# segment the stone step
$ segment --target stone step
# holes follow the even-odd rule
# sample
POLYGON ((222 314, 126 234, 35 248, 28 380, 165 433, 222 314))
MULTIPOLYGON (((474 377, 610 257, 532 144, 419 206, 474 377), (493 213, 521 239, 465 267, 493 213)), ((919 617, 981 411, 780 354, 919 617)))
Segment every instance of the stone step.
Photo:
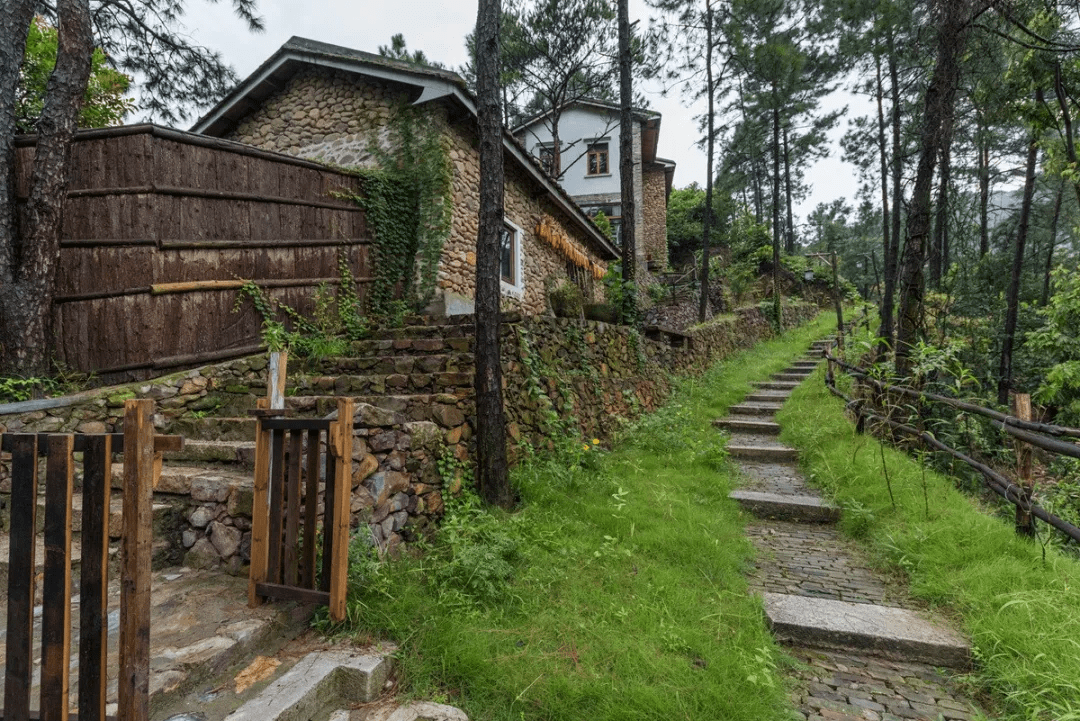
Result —
POLYGON ((413 354, 379 355, 356 357, 332 357, 313 360, 307 359, 291 364, 296 373, 290 373, 290 381, 305 375, 356 375, 365 373, 376 374, 398 374, 460 372, 471 372, 474 366, 474 355, 470 353, 453 351, 446 352, 445 347, 443 352, 419 355, 413 354))
POLYGON ((771 462, 793 462, 798 460, 797 449, 777 444, 751 443, 742 442, 733 438, 727 445, 727 451, 732 458, 771 462))
MULTIPOLYGON (((163 464, 155 493, 191 496, 195 501, 224 503, 228 501, 233 489, 250 494, 253 483, 253 473, 234 470, 226 470, 219 467, 186 466, 163 464)), ((112 485, 114 489, 122 488, 124 467, 123 463, 113 463, 112 468, 112 485)))
POLYGON ((194 463, 217 463, 234 465, 240 468, 250 470, 254 468, 255 440, 217 440, 185 439, 184 448, 180 451, 164 453, 164 459, 172 464, 180 465, 194 463))
POLYGON ((184 417, 170 420, 163 429, 164 433, 182 435, 185 439, 215 441, 254 441, 256 430, 256 420, 251 417, 223 417, 211 416, 202 418, 184 417))
POLYGON ((780 425, 772 421, 738 417, 731 417, 719 419, 713 421, 713 426, 736 432, 753 433, 764 435, 778 435, 781 430, 780 425))
POLYGON ((840 509, 834 505, 814 496, 794 495, 784 495, 744 490, 736 490, 729 494, 729 498, 737 501, 743 507, 758 517, 803 523, 836 523, 840 516, 840 509))
POLYGON ((752 385, 761 390, 792 390, 800 385, 800 381, 780 380, 776 380, 772 381, 755 381, 752 385))
POLYGON ((814 369, 821 364, 821 360, 809 359, 804 358, 795 360, 791 364, 792 367, 798 367, 808 369, 814 369))
POLYGON ((777 403, 743 403, 734 405, 728 408, 730 413, 736 415, 763 416, 770 416, 781 409, 781 404, 777 403))
POLYGON ((371 702, 380 696, 391 669, 390 659, 382 656, 365 655, 343 649, 334 649, 326 651, 315 651, 302 658, 295 666, 227 717, 225 721, 306 721, 319 718, 328 718, 330 713, 342 707, 371 702))
POLYGON ((351 350, 356 357, 373 357, 411 355, 419 356, 430 355, 443 355, 449 353, 471 353, 473 346, 473 339, 469 337, 457 337, 443 338, 433 337, 413 338, 403 337, 399 338, 369 339, 353 342, 351 350))
POLYGON ((780 372, 780 373, 773 374, 772 378, 778 381, 792 381, 798 383, 806 379, 811 374, 807 373, 780 372))
POLYGON ((472 325, 462 324, 458 325, 408 325, 397 328, 382 328, 373 330, 370 335, 371 340, 428 339, 460 338, 473 336, 474 329, 472 325))
POLYGON ((956 632, 937 621, 928 620, 918 613, 903 609, 818 598, 765 592, 763 596, 766 616, 775 635, 783 642, 795 645, 856 651, 900 661, 926 663, 931 665, 967 669, 971 667, 971 651, 969 643, 956 632))
POLYGON ((790 396, 790 392, 770 391, 757 391, 749 394, 745 396, 744 401, 750 403, 772 403, 781 404, 790 396))
MULTIPOLYGON (((377 426, 395 425, 412 421, 432 421, 444 427, 453 427, 463 423, 467 415, 473 412, 472 391, 463 389, 456 393, 426 393, 395 395, 353 396, 357 409, 357 422, 377 426), (384 413, 363 411, 364 405, 390 413, 384 413), (365 414, 372 417, 366 419, 365 414)), ((286 406, 296 411, 299 417, 325 418, 337 409, 337 396, 286 396, 286 406)))
POLYGON ((364 375, 350 375, 320 376, 297 378, 289 384, 286 391, 287 395, 332 394, 342 396, 381 395, 387 393, 399 394, 406 393, 434 393, 455 392, 460 389, 472 388, 474 380, 474 372, 458 372, 364 375))

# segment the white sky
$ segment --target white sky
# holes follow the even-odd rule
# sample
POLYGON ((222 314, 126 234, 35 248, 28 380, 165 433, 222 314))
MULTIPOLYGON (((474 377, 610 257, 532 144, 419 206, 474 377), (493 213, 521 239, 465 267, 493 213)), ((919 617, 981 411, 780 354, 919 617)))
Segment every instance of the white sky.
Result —
MULTIPOLYGON (((245 77, 293 35, 376 53, 379 44, 388 44, 392 35, 403 32, 410 50, 422 49, 427 56, 455 69, 466 61, 464 39, 475 23, 477 3, 423 0, 261 0, 260 11, 266 23, 266 33, 255 35, 248 33, 243 23, 232 14, 229 0, 213 4, 199 0, 191 0, 185 20, 187 31, 197 42, 220 52, 241 77, 245 77)), ((677 161, 674 184, 681 188, 694 181, 704 186, 706 164, 704 154, 694 143, 700 136, 694 118, 703 108, 685 106, 677 93, 661 98, 658 88, 643 88, 652 108, 663 114, 658 155, 677 161)), ((807 176, 814 190, 796 211, 803 219, 816 205, 842 196, 852 200, 858 187, 852 168, 839 160, 839 149, 834 145, 832 156, 814 166, 807 176)), ((647 25, 650 11, 643 0, 630 0, 631 21, 640 18, 642 26, 647 25)), ((838 139, 847 123, 843 120, 833 135, 838 139)), ((842 106, 848 98, 836 98, 834 103, 842 106)))

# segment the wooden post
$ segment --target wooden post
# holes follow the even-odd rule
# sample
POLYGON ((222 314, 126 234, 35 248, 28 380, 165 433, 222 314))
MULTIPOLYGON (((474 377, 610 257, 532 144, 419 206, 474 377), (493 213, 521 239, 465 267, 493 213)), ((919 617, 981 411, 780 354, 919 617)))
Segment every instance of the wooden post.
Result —
POLYGON ((90 437, 84 456, 82 538, 82 563, 80 571, 80 627, 78 715, 79 721, 104 721, 107 682, 108 578, 109 523, 112 436, 105 434, 90 437))
POLYGON ((45 557, 44 564, 42 628, 42 669, 40 704, 42 721, 68 721, 71 635, 71 566, 73 471, 74 436, 69 434, 49 436, 46 469, 46 500, 44 526, 45 557))
POLYGON ((268 380, 268 390, 269 408, 276 410, 284 408, 284 391, 287 375, 287 352, 282 351, 270 353, 268 380))
MULTIPOLYGON (((257 584, 265 582, 267 575, 268 529, 269 524, 268 511, 270 451, 270 431, 263 429, 263 418, 260 414, 257 418, 253 490, 252 534, 251 541, 248 599, 251 608, 261 604, 262 600, 257 591, 257 584)), ((269 397, 257 400, 257 410, 265 410, 269 408, 269 397)))
MULTIPOLYGON (((1017 472, 1021 487, 1023 496, 1030 508, 1034 485, 1032 474, 1033 468, 1033 453, 1030 445, 1018 440, 1014 441, 1017 459, 1017 472)), ((1015 527, 1018 535, 1034 537, 1035 533, 1034 519, 1030 512, 1017 505, 1015 516, 1015 527)), ((1032 417, 1032 410, 1030 394, 1018 394, 1013 395, 1013 415, 1020 420, 1030 421, 1032 417)))
POLYGON ((836 252, 834 250, 831 254, 832 273, 834 288, 834 297, 835 309, 837 317, 837 338, 838 350, 842 356, 844 348, 844 327, 842 305, 841 294, 838 282, 838 260, 836 252))
POLYGON ((155 449, 152 419, 155 403, 151 400, 127 400, 125 404, 123 517, 121 543, 120 645, 120 670, 118 684, 118 715, 126 721, 147 721, 149 717, 150 603, 150 590, 152 503, 155 449))
POLYGON ((37 494, 37 436, 33 434, 13 435, 11 462, 11 493, 9 501, 11 510, 7 614, 4 720, 26 721, 29 717, 33 664, 33 639, 37 494))
POLYGON ((337 421, 333 426, 329 438, 329 451, 336 455, 334 487, 334 515, 330 531, 333 535, 329 607, 331 619, 336 622, 344 621, 346 614, 346 597, 348 570, 348 538, 351 516, 353 414, 353 398, 338 398, 337 421))

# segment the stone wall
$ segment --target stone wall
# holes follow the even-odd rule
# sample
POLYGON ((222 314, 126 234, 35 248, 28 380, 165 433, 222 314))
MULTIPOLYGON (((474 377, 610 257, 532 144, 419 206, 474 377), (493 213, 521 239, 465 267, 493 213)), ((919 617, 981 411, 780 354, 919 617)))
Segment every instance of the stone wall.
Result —
MULTIPOLYGON (((298 72, 286 85, 243 119, 228 137, 233 140, 340 166, 365 167, 375 163, 370 148, 374 141, 385 147, 391 142, 389 130, 394 113, 409 100, 405 88, 336 71, 308 71, 298 72)), ((443 133, 454 169, 452 184, 454 211, 436 281, 444 296, 444 308, 470 311, 474 290, 480 178, 478 143, 472 123, 450 121, 442 105, 424 105, 443 133)), ((535 228, 542 220, 559 228, 582 252, 598 261, 581 229, 553 205, 533 180, 507 155, 505 201, 506 218, 524 231, 522 240, 523 292, 520 297, 504 296, 504 307, 542 314, 548 310, 545 288, 568 276, 566 259, 536 236, 535 228)), ((600 301, 599 288, 586 282, 584 290, 600 301)))
POLYGON ((644 226, 642 240, 645 254, 650 266, 663 270, 668 264, 668 253, 666 227, 667 196, 666 191, 666 176, 663 170, 647 170, 644 174, 644 226))

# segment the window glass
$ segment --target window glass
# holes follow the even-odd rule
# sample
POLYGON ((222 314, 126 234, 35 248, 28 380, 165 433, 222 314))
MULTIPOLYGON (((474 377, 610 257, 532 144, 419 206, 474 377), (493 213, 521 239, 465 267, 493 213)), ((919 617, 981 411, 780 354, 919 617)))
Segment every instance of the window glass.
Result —
POLYGON ((587 154, 587 175, 604 175, 609 174, 608 151, 608 143, 598 143, 589 146, 587 154))
POLYGON ((504 224, 500 241, 500 273, 502 281, 512 285, 517 285, 515 261, 516 255, 516 245, 517 241, 516 232, 512 227, 504 224))

